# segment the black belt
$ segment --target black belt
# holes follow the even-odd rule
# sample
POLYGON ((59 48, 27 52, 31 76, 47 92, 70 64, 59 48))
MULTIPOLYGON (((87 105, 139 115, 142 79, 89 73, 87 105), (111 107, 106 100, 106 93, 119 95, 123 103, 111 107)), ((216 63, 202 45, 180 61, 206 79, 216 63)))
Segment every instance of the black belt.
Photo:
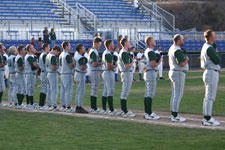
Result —
POLYGON ((42 71, 40 72, 47 72, 44 70, 42 71))
POLYGON ((188 71, 180 70, 171 70, 173 71, 177 71, 186 73, 188 71))
POLYGON ((208 69, 205 70, 212 70, 219 73, 220 71, 220 70, 208 69))
POLYGON ((76 72, 81 73, 85 73, 87 72, 83 72, 81 71, 75 70, 76 72))
POLYGON ((134 72, 130 70, 131 71, 120 71, 123 72, 134 72))
POLYGON ((157 72, 158 70, 153 69, 150 69, 146 70, 146 72, 150 71, 154 71, 157 72))
POLYGON ((10 74, 15 74, 17 72, 10 72, 10 74))

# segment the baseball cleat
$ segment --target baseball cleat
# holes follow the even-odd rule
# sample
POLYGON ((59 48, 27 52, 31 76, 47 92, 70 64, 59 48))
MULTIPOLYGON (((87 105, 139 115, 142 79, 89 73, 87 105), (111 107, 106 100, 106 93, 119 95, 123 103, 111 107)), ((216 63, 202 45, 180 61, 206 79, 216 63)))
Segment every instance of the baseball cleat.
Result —
POLYGON ((101 115, 107 115, 109 112, 110 111, 104 110, 100 110, 98 114, 101 115))
POLYGON ((76 107, 76 113, 87 113, 89 112, 82 107, 76 107))
POLYGON ((5 107, 6 105, 7 104, 0 103, 0 107, 5 107))
POLYGON ((111 116, 118 116, 122 114, 122 112, 118 112, 115 108, 114 111, 110 111, 107 113, 111 116))
POLYGON ((207 121, 206 119, 203 119, 202 124, 205 126, 219 126, 220 124, 220 122, 219 122, 213 118, 211 118, 211 119, 207 121))
POLYGON ((72 108, 66 108, 65 111, 71 113, 75 112, 75 109, 71 107, 72 108))
POLYGON ((159 120, 160 118, 160 116, 159 116, 154 113, 153 113, 150 115, 148 116, 151 117, 151 120, 159 120))
POLYGON ((144 115, 144 119, 149 120, 151 120, 151 116, 150 118, 149 114, 145 113, 144 115))
POLYGON ((124 113, 123 111, 122 116, 125 118, 133 118, 137 116, 133 113, 131 112, 124 113))
POLYGON ((8 106, 10 108, 12 108, 14 105, 11 103, 9 103, 8 106))
POLYGON ((60 108, 59 107, 59 111, 65 112, 66 110, 65 106, 60 108))
POLYGON ((180 116, 175 117, 171 115, 171 121, 174 122, 185 122, 187 119, 180 116))
POLYGON ((101 110, 97 109, 98 110, 91 109, 90 112, 95 115, 98 115, 99 114, 101 110))

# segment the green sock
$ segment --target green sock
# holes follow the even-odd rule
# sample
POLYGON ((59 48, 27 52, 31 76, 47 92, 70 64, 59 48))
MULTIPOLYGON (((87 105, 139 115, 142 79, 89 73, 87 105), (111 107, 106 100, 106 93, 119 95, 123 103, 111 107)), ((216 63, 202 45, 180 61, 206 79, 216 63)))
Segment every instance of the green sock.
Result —
POLYGON ((106 110, 107 97, 102 96, 102 106, 103 110, 106 110))
POLYGON ((150 116, 152 113, 152 98, 148 97, 146 102, 147 104, 147 112, 150 116))
POLYGON ((24 95, 22 94, 20 94, 21 100, 21 105, 23 103, 24 95))
POLYGON ((171 114, 173 117, 177 117, 178 113, 179 112, 172 112, 171 110, 171 114))
POLYGON ((124 113, 127 113, 128 112, 127 107, 127 101, 125 99, 121 99, 121 108, 124 113))
POLYGON ((43 107, 45 105, 46 95, 47 94, 41 93, 43 94, 43 98, 42 105, 43 107))
POLYGON ((0 92, 0 104, 2 102, 2 98, 3 92, 0 92))
POLYGON ((108 102, 110 111, 114 112, 112 111, 114 111, 113 104, 113 96, 109 96, 108 98, 108 102))
POLYGON ((211 119, 211 116, 204 116, 204 119, 208 120, 207 121, 211 119))
POLYGON ((39 102, 39 106, 42 106, 43 97, 41 92, 40 94, 39 102))
POLYGON ((95 110, 97 110, 97 97, 91 96, 91 108, 95 110))
POLYGON ((32 106, 34 103, 33 96, 29 96, 29 101, 32 106))
POLYGON ((28 106, 30 101, 29 100, 29 96, 27 94, 26 97, 27 104, 28 106))
POLYGON ((22 105, 21 104, 20 94, 17 94, 18 104, 18 105, 22 105))
POLYGON ((144 101, 144 103, 145 113, 147 113, 147 98, 145 96, 144 101))

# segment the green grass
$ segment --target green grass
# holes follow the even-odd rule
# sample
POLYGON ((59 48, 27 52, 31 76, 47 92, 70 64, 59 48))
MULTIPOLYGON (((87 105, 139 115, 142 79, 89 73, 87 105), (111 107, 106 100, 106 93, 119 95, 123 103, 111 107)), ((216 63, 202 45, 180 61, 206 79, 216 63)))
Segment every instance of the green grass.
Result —
MULTIPOLYGON (((180 105, 180 112, 202 114, 202 104, 204 96, 204 85, 202 79, 202 72, 188 72, 186 81, 184 95, 180 105)), ((165 71, 164 76, 167 80, 163 81, 157 81, 156 95, 153 101, 153 109, 161 111, 169 111, 170 97, 171 95, 170 80, 168 80, 168 73, 165 71)), ((144 82, 135 82, 132 86, 130 94, 128 98, 128 109, 136 109, 143 110, 143 99, 145 91, 144 89, 145 85, 144 82)), ((225 109, 224 111, 225 105, 224 101, 225 93, 225 77, 221 77, 219 83, 216 101, 214 105, 213 114, 216 115, 225 115, 225 109)), ((120 108, 120 99, 121 87, 122 87, 121 83, 116 83, 114 101, 115 107, 120 108)), ((86 90, 83 102, 84 105, 90 106, 90 99, 89 101, 91 87, 90 88, 90 84, 86 86, 86 90)), ((103 84, 101 84, 99 89, 98 96, 98 102, 100 108, 101 106, 101 97, 103 90, 103 84)), ((35 101, 38 102, 39 98, 40 87, 36 87, 35 92, 35 101)), ((75 104, 76 85, 73 89, 73 96, 72 103, 75 104)), ((7 99, 7 91, 3 94, 3 99, 7 99)), ((225 75, 225 71, 219 73, 224 76, 225 75)), ((136 74, 134 78, 138 79, 138 74, 136 74)), ((39 78, 36 84, 40 84, 39 78)), ((58 104, 60 104, 60 101, 58 97, 58 104)))
POLYGON ((39 113, 17 112, 5 110, 0 110, 0 149, 3 150, 60 150, 73 150, 77 149, 82 150, 127 150, 189 150, 220 150, 224 149, 225 131, 218 131, 202 129, 194 129, 174 127, 170 127, 129 122, 125 121, 115 121, 99 119, 95 119, 83 118, 59 115, 44 113, 39 113))
MULTIPOLYGON (((202 114, 202 104, 204 96, 204 85, 202 79, 202 72, 188 72, 186 81, 184 95, 180 105, 180 112, 189 113, 193 113, 202 114)), ((167 80, 161 81, 157 81, 157 85, 155 97, 153 101, 153 109, 161 111, 170 111, 169 108, 171 92, 170 84, 170 80, 168 80, 168 73, 165 71, 164 76, 167 80)), ((133 84, 128 99, 128 109, 136 109, 143 110, 143 99, 145 91, 144 88, 146 83, 138 81, 133 84)), ((216 101, 214 104, 213 115, 225 115, 225 104, 224 100, 225 94, 225 77, 221 77, 219 83, 216 101)), ((115 107, 120 108, 120 101, 121 87, 122 87, 121 83, 116 83, 115 90, 114 101, 115 107)), ((83 102, 84 105, 90 106, 90 99, 89 101, 91 87, 90 84, 86 86, 86 90, 83 102)), ((101 97, 103 90, 103 84, 101 84, 99 89, 98 96, 98 102, 100 108, 101 106, 101 97)), ((38 102, 39 98, 40 87, 36 87, 35 92, 35 101, 38 102)), ((75 100, 76 86, 74 86, 73 91, 73 96, 72 103, 75 104, 75 100)), ((3 99, 7 99, 7 91, 3 94, 3 99)), ((220 74, 224 76, 225 75, 225 71, 222 71, 220 74)), ((138 74, 136 74, 134 78, 138 79, 138 74)), ((40 84, 39 78, 36 84, 40 84)), ((60 100, 58 96, 58 104, 60 104, 60 100)))

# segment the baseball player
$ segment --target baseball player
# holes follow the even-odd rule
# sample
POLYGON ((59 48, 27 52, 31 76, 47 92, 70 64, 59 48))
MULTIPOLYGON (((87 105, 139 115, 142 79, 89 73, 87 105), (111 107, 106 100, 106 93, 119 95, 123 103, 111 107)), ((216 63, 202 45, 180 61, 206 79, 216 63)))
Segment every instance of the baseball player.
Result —
POLYGON ((97 114, 101 111, 97 109, 97 96, 99 85, 100 80, 100 76, 102 72, 102 64, 101 59, 99 55, 98 50, 99 52, 102 44, 102 40, 99 38, 95 38, 93 41, 93 49, 92 47, 89 53, 89 58, 88 58, 90 70, 91 78, 91 97, 90 95, 91 103, 91 112, 95 114, 97 114))
POLYGON ((113 99, 115 83, 114 76, 114 70, 117 66, 117 58, 115 55, 113 58, 113 54, 114 44, 112 40, 106 40, 104 43, 106 49, 103 54, 102 59, 103 63, 103 67, 104 73, 103 71, 104 86, 104 90, 102 96, 102 105, 103 109, 100 113, 104 114, 117 115, 118 115, 119 111, 118 113, 113 107, 113 99), (110 111, 108 112, 106 108, 107 100, 108 102, 110 111))
POLYGON ((61 74, 61 85, 60 94, 61 106, 60 111, 76 112, 74 111, 76 110, 71 107, 72 94, 73 90, 73 81, 72 76, 74 65, 74 63, 72 57, 69 52, 71 47, 69 42, 64 42, 62 43, 63 51, 59 57, 59 62, 61 74))
MULTIPOLYGON (((4 72, 5 76, 4 74, 5 78, 4 76, 5 80, 4 79, 5 82, 5 87, 8 88, 8 82, 9 74, 9 70, 8 65, 5 65, 5 71, 4 72)), ((6 48, 4 51, 3 57, 5 61, 7 61, 8 64, 9 53, 9 49, 6 48)))
MULTIPOLYGON (((131 47, 130 50, 130 54, 134 62, 133 65, 133 75, 135 73, 136 69, 136 58, 135 54, 134 54, 136 50, 135 47, 131 47)), ((134 79, 133 79, 134 81, 136 80, 134 79)))
POLYGON ((25 77, 26 93, 28 97, 28 102, 27 100, 28 108, 33 109, 34 109, 34 102, 33 98, 35 85, 36 77, 36 73, 34 71, 38 69, 39 66, 38 65, 34 57, 35 50, 33 46, 34 45, 28 44, 26 47, 27 53, 25 57, 25 77))
POLYGON ((145 55, 145 70, 144 74, 145 86, 145 94, 144 101, 145 111, 144 118, 148 120, 157 120, 161 117, 152 112, 152 101, 154 97, 155 93, 155 90, 157 82, 157 78, 158 66, 159 66, 161 62, 161 58, 157 56, 154 50, 154 48, 156 45, 156 43, 153 37, 146 37, 145 42, 147 46, 147 50, 146 48, 144 55, 145 55))
POLYGON ((122 113, 123 117, 130 117, 132 118, 136 116, 134 113, 128 111, 127 108, 127 98, 129 94, 133 79, 133 60, 130 56, 128 51, 130 47, 130 43, 127 38, 124 38, 120 41, 122 48, 119 54, 118 63, 121 74, 122 84, 121 98, 120 96, 121 101, 121 105, 122 113))
POLYGON ((203 81, 205 85, 205 95, 203 105, 203 112, 204 118, 202 123, 206 126, 216 126, 220 125, 220 122, 211 117, 212 115, 213 104, 216 98, 217 89, 218 85, 219 77, 219 70, 221 69, 220 65, 221 59, 220 55, 217 49, 215 44, 216 38, 215 32, 211 30, 208 30, 204 32, 204 35, 206 42, 203 46, 201 52, 201 68, 204 69, 203 77, 203 81))
POLYGON ((88 111, 83 108, 82 105, 82 100, 85 93, 85 78, 87 67, 88 60, 84 55, 85 51, 84 46, 83 44, 78 44, 76 47, 76 55, 74 57, 75 62, 76 66, 75 67, 75 73, 74 78, 77 85, 75 101, 77 106, 76 107, 76 113, 88 113, 88 111))
MULTIPOLYGON (((118 77, 119 70, 118 66, 114 69, 115 71, 115 81, 118 82, 119 82, 118 77)), ((117 57, 118 60, 119 54, 119 48, 117 47, 115 47, 114 51, 113 56, 117 57)), ((120 45, 120 44, 119 43, 119 45, 120 45)))
POLYGON ((46 58, 48 53, 49 53, 50 49, 49 44, 46 43, 42 45, 43 52, 41 54, 39 58, 39 65, 41 73, 40 74, 41 90, 40 94, 39 105, 41 110, 44 109, 46 97, 47 97, 48 102, 49 100, 49 92, 47 95, 47 81, 46 77, 47 79, 46 64, 45 66, 46 62, 46 58))
MULTIPOLYGON (((87 63, 86 76, 86 81, 84 82, 89 83, 91 83, 89 79, 90 71, 89 66, 88 68, 88 64, 87 63)), ((90 48, 86 48, 86 53, 85 51, 84 55, 88 60, 88 55, 90 51, 90 48)))
POLYGON ((8 98, 8 103, 9 105, 7 106, 11 107, 13 106, 12 99, 13 97, 14 101, 14 105, 15 107, 18 103, 17 96, 16 85, 16 81, 15 74, 16 76, 15 65, 15 60, 17 53, 17 48, 15 46, 11 46, 9 49, 10 53, 10 55, 8 59, 9 76, 9 80, 10 84, 9 83, 8 98))
POLYGON ((189 67, 188 62, 190 57, 186 56, 186 52, 181 49, 181 48, 184 44, 184 38, 182 35, 178 34, 176 34, 173 39, 174 44, 170 47, 168 54, 169 58, 169 67, 170 65, 169 77, 171 81, 171 85, 172 91, 170 107, 171 111, 171 121, 174 122, 182 122, 186 121, 186 118, 184 118, 178 115, 179 108, 180 102, 182 98, 184 89, 186 73, 188 71, 189 67))
POLYGON ((158 47, 156 51, 155 52, 158 57, 160 56, 161 58, 161 62, 158 67, 159 71, 157 72, 159 72, 159 76, 160 78, 158 79, 162 80, 166 80, 163 78, 163 57, 161 49, 162 49, 161 45, 158 45, 158 47))
POLYGON ((3 92, 5 91, 5 87, 4 78, 5 65, 7 65, 7 61, 3 59, 5 58, 3 58, 4 50, 5 48, 3 43, 0 43, 0 106, 5 106, 5 104, 2 104, 2 100, 3 92))
POLYGON ((143 81, 142 76, 142 75, 144 71, 145 66, 144 61, 144 53, 143 49, 140 49, 138 55, 137 53, 137 57, 139 72, 139 77, 140 81, 143 81))
POLYGON ((49 108, 47 109, 50 111, 54 110, 57 111, 58 109, 57 105, 58 91, 58 72, 59 66, 57 58, 59 56, 60 52, 61 51, 59 46, 54 46, 52 50, 46 57, 46 63, 47 79, 47 88, 48 92, 46 93, 49 93, 49 97, 50 101, 48 103, 49 108))
POLYGON ((18 54, 15 59, 15 63, 16 77, 15 75, 16 79, 16 86, 17 84, 16 89, 17 93, 18 105, 17 107, 18 109, 25 108, 22 104, 26 90, 25 83, 25 69, 24 71, 25 67, 24 56, 26 52, 25 51, 25 47, 23 46, 18 46, 17 51, 18 49, 18 54))

